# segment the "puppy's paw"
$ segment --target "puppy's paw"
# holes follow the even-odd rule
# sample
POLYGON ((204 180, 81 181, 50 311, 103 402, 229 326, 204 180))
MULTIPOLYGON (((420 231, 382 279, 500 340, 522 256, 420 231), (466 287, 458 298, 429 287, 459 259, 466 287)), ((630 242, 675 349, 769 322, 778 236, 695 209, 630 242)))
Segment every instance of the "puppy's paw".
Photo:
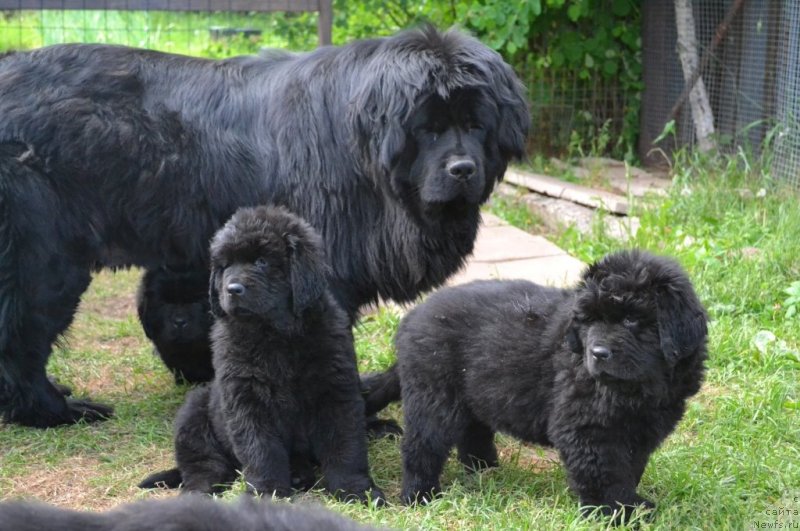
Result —
POLYGON ((371 440, 379 439, 390 436, 400 437, 403 433, 403 430, 396 421, 389 419, 381 419, 373 416, 367 418, 367 437, 371 440))
POLYGON ((253 495, 259 495, 263 497, 289 498, 292 494, 292 490, 289 486, 264 483, 255 484, 248 482, 246 488, 246 493, 253 495))
POLYGON ((401 494, 401 499, 404 504, 409 506, 416 505, 426 505, 432 502, 437 497, 441 496, 441 489, 437 486, 422 489, 412 488, 404 488, 401 494))
POLYGON ((638 495, 634 494, 624 501, 617 501, 594 505, 590 504, 584 505, 582 509, 583 515, 587 517, 593 514, 600 514, 601 516, 611 518, 611 523, 616 526, 630 523, 634 516, 647 512, 649 513, 643 517, 646 519, 650 517, 650 512, 656 508, 655 504, 649 500, 638 495))
POLYGON ((368 505, 373 505, 377 507, 382 507, 386 505, 385 495, 380 489, 373 485, 370 489, 364 491, 346 492, 342 490, 338 490, 333 494, 338 500, 346 502, 359 502, 368 505))

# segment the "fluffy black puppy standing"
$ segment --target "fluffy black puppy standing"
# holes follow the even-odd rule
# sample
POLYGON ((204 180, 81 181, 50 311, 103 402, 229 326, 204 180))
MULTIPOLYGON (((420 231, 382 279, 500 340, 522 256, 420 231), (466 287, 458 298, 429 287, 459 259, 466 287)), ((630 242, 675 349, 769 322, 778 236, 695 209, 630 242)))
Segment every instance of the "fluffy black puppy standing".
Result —
POLYGON ((208 240, 238 207, 279 203, 300 215, 322 234, 330 264, 330 289, 352 320, 361 306, 380 298, 406 302, 441 284, 460 267, 472 251, 480 219, 480 207, 504 173, 509 159, 522 157, 530 119, 522 85, 502 58, 477 40, 456 31, 442 32, 427 28, 388 37, 323 48, 305 54, 273 53, 215 61, 107 45, 61 45, 0 57, 0 411, 7 422, 39 427, 105 418, 112 410, 99 404, 66 398, 48 380, 45 370, 53 342, 68 328, 94 268, 135 265, 148 269, 188 264, 200 271, 208 268, 208 240))
MULTIPOLYGON (((382 493, 373 485, 368 472, 365 418, 349 321, 326 288, 324 251, 318 234, 302 220, 280 207, 241 208, 211 241, 210 303, 216 320, 212 328, 215 376, 212 385, 191 391, 177 416, 175 427, 175 446, 178 475, 186 491, 214 492, 235 479, 237 471, 243 471, 246 481, 258 492, 289 496, 292 486, 291 474, 306 476, 301 482, 309 485, 307 463, 318 462, 327 489, 342 498, 382 498, 382 493)), ((176 473, 171 471, 149 477, 140 486, 154 486, 160 479, 174 486, 176 473)))
POLYGON ((601 506, 606 514, 625 506, 653 505, 635 492, 649 457, 682 417, 686 399, 697 392, 702 382, 706 355, 706 314, 683 270, 674 261, 639 251, 612 253, 589 267, 575 289, 548 288, 525 281, 481 281, 439 291, 411 311, 402 321, 396 337, 398 363, 385 373, 366 378, 368 412, 375 412, 402 395, 405 422, 402 499, 407 503, 427 501, 440 489, 439 477, 452 445, 457 447, 460 460, 469 468, 498 465, 493 436, 499 430, 528 442, 556 447, 567 470, 570 484, 584 506, 601 506))
POLYGON ((137 311, 145 334, 154 344, 155 352, 174 375, 176 383, 199 383, 211 380, 213 376, 212 358, 209 335, 212 322, 208 296, 208 275, 206 271, 159 269, 144 272, 137 295, 137 311))
POLYGON ((164 500, 148 500, 127 504, 104 513, 79 512, 26 501, 0 502, 0 531, 140 531, 163 530, 197 531, 214 530, 249 531, 316 531, 320 530, 351 531, 366 531, 373 528, 361 525, 320 507, 272 503, 265 501, 255 501, 251 496, 242 496, 234 503, 221 502, 205 496, 193 495, 164 500))

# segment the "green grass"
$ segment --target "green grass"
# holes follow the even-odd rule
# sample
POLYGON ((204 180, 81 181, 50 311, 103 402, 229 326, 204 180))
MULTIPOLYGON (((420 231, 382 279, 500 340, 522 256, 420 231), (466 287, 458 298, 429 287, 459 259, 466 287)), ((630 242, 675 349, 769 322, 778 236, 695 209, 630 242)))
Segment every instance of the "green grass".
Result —
MULTIPOLYGON (((587 237, 570 230, 558 235, 557 244, 588 262, 622 246, 636 246, 675 256, 685 265, 711 315, 709 372, 702 392, 693 399, 679 428, 652 457, 639 490, 660 505, 650 522, 641 523, 640 529, 749 529, 754 521, 775 521, 765 510, 800 506, 791 497, 800 495, 800 316, 790 315, 787 289, 800 278, 800 212, 797 196, 766 180, 748 177, 733 164, 720 166, 692 160, 682 163, 670 196, 635 206, 642 224, 636 236, 623 245, 599 232, 587 237)), ((133 486, 147 474, 172 464, 171 421, 184 393, 152 354, 136 320, 132 298, 139 275, 137 271, 97 274, 65 344, 52 356, 49 371, 80 394, 114 404, 117 416, 104 423, 38 431, 10 426, 0 426, 0 498, 30 496, 68 507, 102 509, 133 499, 174 494, 141 492, 133 486)), ((389 439, 369 443, 373 476, 393 504, 383 510, 339 503, 320 493, 305 495, 361 522, 397 528, 452 529, 603 529, 608 523, 580 518, 577 500, 568 489, 563 468, 543 450, 499 436, 502 467, 476 475, 465 472, 451 458, 444 475, 445 496, 427 507, 408 508, 397 505, 401 479, 399 440, 389 439)), ((380 370, 393 362, 391 340, 399 321, 398 310, 385 309, 365 317, 355 331, 360 371, 380 370)), ((512 200, 494 198, 490 210, 527 230, 537 231, 538 221, 512 200)), ((392 407, 389 414, 400 421, 400 407, 392 407)))

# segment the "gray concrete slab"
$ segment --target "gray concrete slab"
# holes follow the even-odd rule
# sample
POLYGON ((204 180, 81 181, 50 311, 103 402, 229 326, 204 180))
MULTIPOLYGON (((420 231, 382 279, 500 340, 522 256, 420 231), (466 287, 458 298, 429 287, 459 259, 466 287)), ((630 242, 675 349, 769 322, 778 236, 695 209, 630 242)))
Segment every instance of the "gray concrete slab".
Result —
POLYGON ((479 279, 525 279, 545 285, 568 286, 576 282, 585 266, 581 261, 571 256, 550 241, 540 236, 530 234, 507 224, 495 216, 484 213, 484 223, 479 232, 474 251, 463 270, 456 274, 447 284, 452 285, 459 284, 479 279))

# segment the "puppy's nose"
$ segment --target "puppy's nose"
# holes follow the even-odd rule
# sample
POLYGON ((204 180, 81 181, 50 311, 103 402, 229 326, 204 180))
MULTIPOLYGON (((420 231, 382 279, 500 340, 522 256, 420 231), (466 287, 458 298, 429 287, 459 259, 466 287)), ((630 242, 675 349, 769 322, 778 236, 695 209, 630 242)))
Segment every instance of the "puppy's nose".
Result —
POLYGON ((227 289, 228 293, 232 295, 237 295, 239 296, 244 294, 246 290, 243 284, 234 282, 228 284, 227 289))
POLYGON ((595 346, 591 348, 591 353, 594 358, 598 360, 607 360, 611 357, 612 353, 608 347, 602 346, 595 346))
POLYGON ((604 347, 600 346, 601 347, 592 347, 592 356, 597 360, 606 360, 611 357, 611 351, 608 347, 604 347))
POLYGON ((175 317, 173 320, 173 324, 175 328, 182 328, 186 326, 187 324, 187 319, 183 317, 175 317))
POLYGON ((446 166, 446 171, 450 177, 460 180, 466 180, 472 177, 476 173, 477 167, 473 160, 466 158, 456 158, 449 161, 446 166))

